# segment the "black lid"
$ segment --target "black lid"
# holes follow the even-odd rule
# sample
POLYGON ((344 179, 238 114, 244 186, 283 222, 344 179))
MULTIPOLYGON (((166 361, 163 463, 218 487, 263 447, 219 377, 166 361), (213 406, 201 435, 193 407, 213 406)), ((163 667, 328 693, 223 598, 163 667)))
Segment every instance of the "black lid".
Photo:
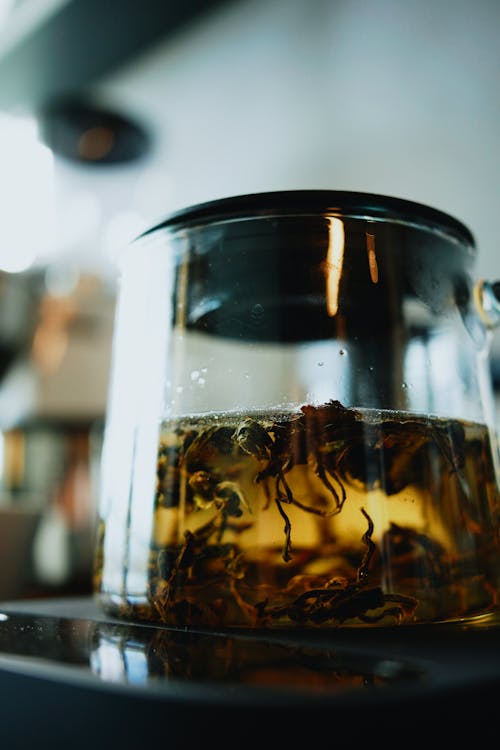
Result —
POLYGON ((415 296, 437 315, 445 305, 455 305, 456 288, 467 288, 465 277, 475 248, 473 236, 463 224, 439 210, 403 199, 358 192, 308 190, 248 194, 199 204, 178 211, 144 234, 150 237, 157 232, 192 234, 187 261, 189 281, 181 307, 183 323, 190 329, 219 337, 258 341, 292 343, 348 336, 364 340, 391 338, 390 331, 402 321, 404 300, 415 296), (345 223, 345 241, 340 274, 337 280, 337 306, 334 314, 327 308, 327 276, 331 218, 338 218, 345 223), (377 279, 373 280, 367 264, 367 224, 373 241, 377 246, 377 279))
POLYGON ((350 217, 360 217, 422 225, 453 235, 461 241, 475 248, 475 240, 470 230, 461 222, 452 216, 438 209, 406 199, 364 192, 329 190, 286 190, 282 191, 255 193, 223 198, 196 204, 173 212, 161 222, 145 232, 143 236, 164 228, 179 228, 196 224, 237 218, 262 217, 269 217, 273 215, 319 213, 345 218, 350 217))

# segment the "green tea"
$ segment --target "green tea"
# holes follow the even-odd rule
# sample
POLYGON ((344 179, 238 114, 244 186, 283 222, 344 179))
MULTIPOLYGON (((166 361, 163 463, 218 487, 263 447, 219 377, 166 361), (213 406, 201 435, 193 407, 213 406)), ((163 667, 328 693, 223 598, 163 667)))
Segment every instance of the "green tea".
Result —
MULTIPOLYGON (((145 591, 128 592, 126 583, 127 563, 124 559, 124 595, 120 601, 102 598, 111 613, 183 628, 324 628, 459 621, 481 618, 496 611, 500 572, 499 497, 490 433, 483 424, 396 412, 345 408, 334 400, 321 406, 306 405, 294 412, 207 415, 166 422, 161 427, 157 459, 156 494, 145 591)), ((98 554, 95 586, 99 590, 102 572, 98 554)))

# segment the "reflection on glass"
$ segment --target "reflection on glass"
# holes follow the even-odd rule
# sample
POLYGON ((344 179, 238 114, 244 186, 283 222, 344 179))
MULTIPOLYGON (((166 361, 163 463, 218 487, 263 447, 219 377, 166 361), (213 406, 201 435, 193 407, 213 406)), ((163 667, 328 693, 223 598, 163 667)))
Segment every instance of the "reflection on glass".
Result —
POLYGON ((160 628, 115 627, 100 624, 93 631, 90 662, 93 670, 104 680, 139 685, 162 681, 233 685, 291 690, 301 690, 314 693, 336 693, 344 690, 388 687, 392 685, 421 679, 424 673, 420 666, 360 650, 336 648, 320 648, 312 646, 246 638, 191 633, 160 628))

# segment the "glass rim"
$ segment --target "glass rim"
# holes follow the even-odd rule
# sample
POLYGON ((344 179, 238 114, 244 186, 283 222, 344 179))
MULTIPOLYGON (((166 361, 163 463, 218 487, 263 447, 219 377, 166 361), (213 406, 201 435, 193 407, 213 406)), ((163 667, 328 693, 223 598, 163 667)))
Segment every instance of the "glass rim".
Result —
POLYGON ((174 211, 152 227, 144 231, 138 239, 148 236, 163 229, 175 230, 223 221, 307 215, 320 215, 348 219, 361 219, 402 223, 449 234, 475 250, 476 244, 471 230, 461 221, 445 211, 412 200, 374 193, 338 190, 311 190, 286 190, 243 194, 194 204, 174 211))

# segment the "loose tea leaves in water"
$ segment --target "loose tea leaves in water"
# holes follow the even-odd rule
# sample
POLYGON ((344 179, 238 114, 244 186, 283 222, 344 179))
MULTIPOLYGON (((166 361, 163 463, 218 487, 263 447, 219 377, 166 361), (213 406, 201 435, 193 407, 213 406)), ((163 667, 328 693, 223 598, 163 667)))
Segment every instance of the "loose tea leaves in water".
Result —
MULTIPOLYGON (((481 424, 394 412, 349 409, 334 401, 320 406, 305 405, 298 412, 207 415, 163 423, 158 454, 154 521, 145 592, 128 590, 129 561, 124 564, 124 599, 119 605, 108 603, 114 613, 185 627, 270 628, 386 625, 476 618, 494 611, 497 605, 499 558, 499 497, 488 429, 481 424)), ((97 562, 96 579, 102 573, 97 562)))

